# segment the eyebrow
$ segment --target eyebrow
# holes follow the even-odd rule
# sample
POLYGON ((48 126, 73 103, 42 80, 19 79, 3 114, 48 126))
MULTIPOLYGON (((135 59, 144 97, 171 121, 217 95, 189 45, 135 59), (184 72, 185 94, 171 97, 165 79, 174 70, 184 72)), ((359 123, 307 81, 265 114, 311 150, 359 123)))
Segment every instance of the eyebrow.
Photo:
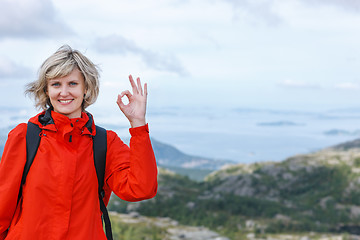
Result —
MULTIPOLYGON (((54 81, 59 81, 61 80, 55 79, 48 79, 49 82, 54 81)), ((79 79, 70 79, 72 80, 67 80, 71 82, 72 81, 82 81, 79 79)))

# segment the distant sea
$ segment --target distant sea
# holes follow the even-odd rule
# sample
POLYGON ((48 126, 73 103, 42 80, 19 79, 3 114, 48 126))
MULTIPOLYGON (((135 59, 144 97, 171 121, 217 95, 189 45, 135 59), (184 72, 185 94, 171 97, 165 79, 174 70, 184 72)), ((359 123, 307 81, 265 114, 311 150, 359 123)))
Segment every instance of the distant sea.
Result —
MULTIPOLYGON (((280 161, 297 154, 304 154, 312 152, 360 137, 360 109, 344 109, 316 111, 300 111, 265 109, 237 108, 228 109, 198 108, 187 109, 178 107, 158 108, 149 108, 147 115, 151 136, 157 140, 171 145, 188 154, 219 159, 231 160, 241 163, 247 163, 263 161, 280 161)), ((125 140, 129 137, 127 120, 115 109, 106 109, 95 106, 91 111, 94 115, 97 123, 115 131, 125 140)), ((23 109, 8 109, 0 108, 2 129, 13 126, 18 122, 26 121, 28 117, 36 112, 23 109)))
POLYGON ((152 137, 158 140, 171 145, 188 154, 213 158, 232 160, 236 162, 245 163, 264 161, 280 161, 297 154, 304 154, 312 152, 360 137, 360 109, 346 109, 315 111, 302 111, 236 108, 228 109, 199 108, 188 109, 172 107, 174 108, 152 109, 148 111, 148 120, 152 137))

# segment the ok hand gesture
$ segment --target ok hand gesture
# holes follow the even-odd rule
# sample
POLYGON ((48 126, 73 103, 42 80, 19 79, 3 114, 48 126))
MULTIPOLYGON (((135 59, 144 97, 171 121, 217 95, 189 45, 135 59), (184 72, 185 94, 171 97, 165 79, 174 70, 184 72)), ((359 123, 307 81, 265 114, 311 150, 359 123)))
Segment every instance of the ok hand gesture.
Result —
POLYGON ((130 83, 132 87, 133 94, 131 94, 129 90, 124 91, 118 95, 117 101, 116 101, 120 109, 128 119, 130 123, 132 128, 142 126, 146 124, 145 116, 146 112, 147 98, 147 83, 144 84, 144 91, 141 84, 140 78, 137 78, 137 83, 136 85, 131 75, 129 77, 130 83), (125 105, 121 99, 125 96, 129 99, 129 103, 125 105))

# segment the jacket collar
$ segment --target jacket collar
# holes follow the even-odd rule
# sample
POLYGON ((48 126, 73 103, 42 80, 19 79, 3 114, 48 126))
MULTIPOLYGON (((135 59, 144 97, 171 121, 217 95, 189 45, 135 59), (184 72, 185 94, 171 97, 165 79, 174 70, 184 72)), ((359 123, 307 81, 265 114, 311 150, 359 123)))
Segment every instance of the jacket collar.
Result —
POLYGON ((51 111, 53 110, 52 106, 51 108, 49 108, 44 112, 43 113, 43 114, 38 115, 38 119, 39 123, 43 126, 46 126, 50 124, 55 124, 53 119, 51 115, 51 111))
MULTIPOLYGON (((54 120, 52 116, 53 110, 52 106, 46 110, 40 113, 36 116, 30 119, 29 121, 34 123, 38 125, 41 129, 44 129, 52 131, 57 131, 56 125, 54 120)), ((81 114, 86 114, 88 118, 88 120, 85 124, 83 130, 83 134, 95 135, 96 134, 96 130, 94 122, 93 117, 89 112, 84 112, 81 114)))

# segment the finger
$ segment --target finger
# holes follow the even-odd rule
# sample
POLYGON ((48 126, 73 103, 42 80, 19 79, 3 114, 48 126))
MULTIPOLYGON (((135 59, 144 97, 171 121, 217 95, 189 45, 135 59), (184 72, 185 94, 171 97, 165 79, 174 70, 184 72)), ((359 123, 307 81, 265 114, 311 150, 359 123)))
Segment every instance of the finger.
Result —
POLYGON ((140 93, 143 97, 143 90, 141 84, 140 78, 138 76, 137 80, 138 90, 140 90, 140 93))
POLYGON ((126 95, 128 99, 129 99, 133 96, 129 90, 124 90, 126 91, 121 92, 120 97, 121 95, 121 98, 126 95))
POLYGON ((148 95, 147 88, 147 83, 145 83, 144 86, 144 95, 147 96, 148 95))
POLYGON ((135 94, 139 93, 138 92, 137 86, 136 85, 132 77, 132 75, 129 75, 130 84, 131 84, 134 95, 135 94))
POLYGON ((129 102, 130 102, 130 97, 131 99, 132 95, 129 90, 125 90, 127 91, 124 91, 120 94, 118 96, 117 103, 121 105, 118 106, 122 105, 120 106, 127 106, 123 103, 122 99, 125 95, 127 97, 129 102))

